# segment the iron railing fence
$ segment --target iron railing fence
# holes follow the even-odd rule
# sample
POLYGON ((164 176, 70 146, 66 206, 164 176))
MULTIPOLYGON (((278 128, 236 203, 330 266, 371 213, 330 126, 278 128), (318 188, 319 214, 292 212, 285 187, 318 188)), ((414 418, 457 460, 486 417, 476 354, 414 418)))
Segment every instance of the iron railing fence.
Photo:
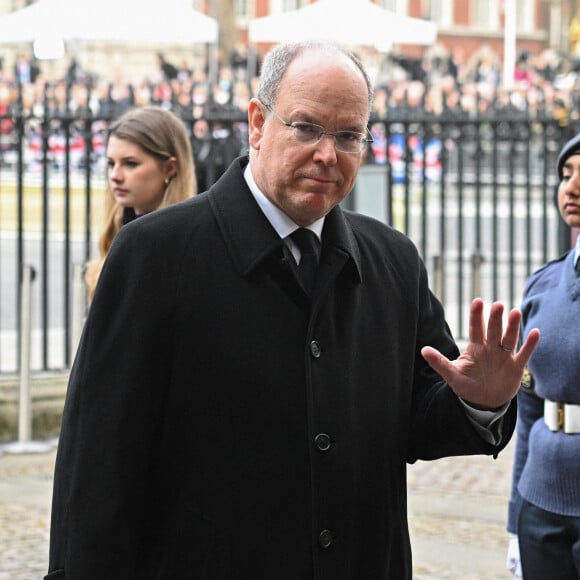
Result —
POLYGON ((355 190, 348 203, 352 209, 373 214, 408 234, 417 245, 428 267, 432 287, 445 306, 451 327, 458 339, 467 339, 469 306, 474 296, 481 296, 487 301, 502 300, 509 308, 518 306, 526 278, 532 271, 570 247, 572 233, 559 218, 554 196, 557 183, 555 168, 558 154, 564 142, 580 128, 573 126, 562 126, 554 119, 522 116, 512 118, 505 114, 500 113, 484 118, 453 118, 421 116, 393 121, 388 119, 373 119, 369 127, 374 136, 372 165, 363 167, 355 190), (376 191, 384 192, 377 201, 376 191))
MULTIPOLYGON (((577 130, 572 126, 563 127, 553 119, 520 115, 516 118, 500 113, 484 118, 438 117, 419 115, 372 119, 369 126, 375 140, 365 156, 354 191, 343 203, 346 208, 367 213, 404 231, 417 245, 429 270, 432 288, 444 303, 451 328, 458 340, 466 339, 468 309, 472 298, 480 294, 486 301, 503 300, 509 308, 518 305, 526 276, 547 260, 557 256, 569 243, 569 233, 562 228, 553 199, 556 157, 563 143, 577 130)), ((36 371, 67 370, 71 364, 86 302, 78 298, 83 264, 94 254, 99 233, 99 214, 106 188, 104 138, 111 116, 93 114, 89 108, 61 111, 45 106, 39 111, 27 110, 21 102, 8 113, 0 116, 0 373, 18 372, 23 338, 21 325, 23 268, 32 268, 35 274, 31 292, 31 369, 36 371)), ((190 135, 201 189, 213 183, 232 159, 247 149, 246 115, 239 111, 210 110, 200 119, 180 113, 190 135)))

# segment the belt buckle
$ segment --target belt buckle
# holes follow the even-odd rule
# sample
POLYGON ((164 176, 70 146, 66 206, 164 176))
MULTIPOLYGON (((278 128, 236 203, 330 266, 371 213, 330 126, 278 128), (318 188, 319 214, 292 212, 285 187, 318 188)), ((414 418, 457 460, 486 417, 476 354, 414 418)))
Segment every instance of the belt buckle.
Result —
POLYGON ((559 402, 557 404, 557 424, 558 430, 560 430, 564 431, 565 423, 565 416, 564 407, 563 403, 559 402))

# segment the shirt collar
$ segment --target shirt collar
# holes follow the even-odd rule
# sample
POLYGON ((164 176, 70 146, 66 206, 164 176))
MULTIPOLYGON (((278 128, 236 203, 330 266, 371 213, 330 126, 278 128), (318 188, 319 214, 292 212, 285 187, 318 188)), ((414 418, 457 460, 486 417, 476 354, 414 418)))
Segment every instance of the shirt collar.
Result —
MULTIPOLYGON (((281 238, 285 239, 299 227, 290 217, 268 199, 264 193, 258 187, 253 177, 250 164, 248 164, 243 174, 246 182, 250 190, 258 205, 272 226, 281 238)), ((306 227, 314 232, 320 241, 325 218, 324 216, 306 227)))
POLYGON ((580 260, 580 234, 577 236, 575 250, 574 264, 576 265, 578 261, 579 258, 580 260))

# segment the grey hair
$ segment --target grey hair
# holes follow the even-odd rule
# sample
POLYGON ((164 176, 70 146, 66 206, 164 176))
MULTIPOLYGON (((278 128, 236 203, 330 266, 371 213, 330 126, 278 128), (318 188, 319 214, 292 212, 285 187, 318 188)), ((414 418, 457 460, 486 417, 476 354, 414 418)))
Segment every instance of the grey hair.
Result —
POLYGON ((362 75, 367 86, 369 112, 371 111, 373 102, 373 89, 371 80, 364 66, 358 57, 345 48, 335 43, 319 41, 303 41, 278 45, 267 53, 263 63, 257 97, 266 106, 271 107, 275 105, 278 95, 282 79, 288 67, 294 59, 306 52, 310 51, 327 52, 330 56, 343 55, 353 62, 362 75))

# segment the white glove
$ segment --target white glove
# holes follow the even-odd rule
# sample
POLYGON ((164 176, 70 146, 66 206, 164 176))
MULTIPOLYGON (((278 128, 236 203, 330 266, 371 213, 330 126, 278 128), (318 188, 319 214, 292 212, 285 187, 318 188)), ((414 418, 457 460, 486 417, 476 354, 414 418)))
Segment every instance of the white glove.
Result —
POLYGON ((510 533, 509 536, 509 541, 507 557, 506 564, 507 569, 517 578, 522 578, 521 562, 520 559, 519 544, 517 535, 510 533))

